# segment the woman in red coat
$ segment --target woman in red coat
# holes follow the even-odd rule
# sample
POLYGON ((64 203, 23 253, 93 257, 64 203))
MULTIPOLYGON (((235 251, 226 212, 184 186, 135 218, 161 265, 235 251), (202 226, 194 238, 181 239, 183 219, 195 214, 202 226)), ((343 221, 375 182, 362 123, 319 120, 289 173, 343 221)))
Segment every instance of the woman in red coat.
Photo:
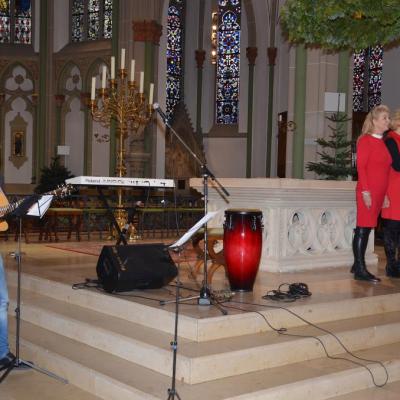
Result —
POLYGON ((392 158, 392 166, 389 175, 389 181, 387 191, 387 196, 389 200, 389 207, 383 209, 382 214, 384 230, 384 246, 387 260, 386 271, 387 276, 396 278, 400 278, 400 255, 395 256, 399 245, 400 231, 400 151, 400 109, 394 115, 391 124, 391 129, 385 139, 385 143, 392 158))
POLYGON ((383 104, 372 109, 368 114, 364 122, 362 133, 357 143, 357 164, 358 180, 356 188, 357 214, 357 222, 353 242, 354 263, 351 271, 353 272, 355 280, 360 280, 374 282, 378 282, 381 280, 369 272, 366 267, 365 260, 365 254, 368 242, 370 232, 377 224, 377 220, 383 204, 388 184, 388 179, 391 163, 391 158, 383 140, 383 133, 388 130, 390 121, 389 114, 389 109, 383 104))

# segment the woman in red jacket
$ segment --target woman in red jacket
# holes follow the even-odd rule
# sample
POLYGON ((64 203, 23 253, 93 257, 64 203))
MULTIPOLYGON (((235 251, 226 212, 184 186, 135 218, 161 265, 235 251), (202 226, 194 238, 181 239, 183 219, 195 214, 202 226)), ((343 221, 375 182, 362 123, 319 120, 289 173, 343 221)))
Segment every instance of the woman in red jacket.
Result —
POLYGON ((400 151, 400 109, 394 115, 391 124, 391 129, 385 139, 385 143, 392 158, 392 166, 389 175, 389 181, 387 191, 387 196, 389 200, 389 207, 383 209, 382 213, 384 232, 384 246, 387 260, 386 271, 387 276, 396 278, 400 278, 400 255, 395 256, 399 245, 400 233, 400 151))
POLYGON ((369 272, 366 267, 365 260, 365 254, 368 242, 370 232, 377 224, 377 220, 383 204, 388 184, 388 179, 391 163, 391 158, 383 140, 383 133, 388 130, 390 121, 389 110, 387 106, 381 105, 372 109, 368 114, 364 122, 362 133, 357 143, 357 164, 358 180, 356 188, 357 216, 357 222, 354 235, 353 242, 354 263, 351 272, 353 272, 356 280, 370 281, 375 283, 381 280, 369 272))

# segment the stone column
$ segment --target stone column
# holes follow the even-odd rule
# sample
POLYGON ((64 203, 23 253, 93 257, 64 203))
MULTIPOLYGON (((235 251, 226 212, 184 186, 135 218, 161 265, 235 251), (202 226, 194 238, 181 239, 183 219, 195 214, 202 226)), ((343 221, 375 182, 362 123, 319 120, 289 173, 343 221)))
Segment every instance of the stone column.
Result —
POLYGON ((266 177, 270 177, 271 173, 272 144, 273 114, 274 88, 274 76, 277 51, 277 47, 268 47, 267 50, 269 73, 268 98, 267 124, 267 138, 266 145, 267 149, 266 158, 266 177))
POLYGON ((65 99, 65 95, 61 94, 57 94, 53 97, 55 98, 56 112, 56 135, 55 142, 56 147, 55 150, 55 154, 57 154, 57 146, 63 144, 62 137, 62 131, 61 133, 62 125, 62 107, 64 103, 65 99))
POLYGON ((4 142, 5 134, 4 123, 4 119, 3 115, 4 115, 3 109, 3 105, 5 101, 5 95, 4 93, 0 93, 0 135, 1 139, 0 146, 0 175, 4 177, 4 142))
POLYGON ((199 137, 202 136, 201 122, 202 112, 202 96, 203 74, 203 66, 205 59, 206 52, 202 49, 197 49, 199 50, 195 50, 195 56, 197 67, 197 101, 196 124, 196 132, 199 137))
MULTIPOLYGON (((160 38, 162 34, 162 26, 153 20, 149 21, 143 20, 145 21, 133 21, 133 34, 135 42, 144 42, 144 92, 148 98, 150 82, 156 82, 155 71, 155 53, 159 44, 160 38)), ((155 154, 155 145, 153 137, 155 135, 154 124, 146 126, 144 134, 143 153, 151 154, 155 154)), ((153 176, 155 169, 155 159, 151 160, 151 155, 150 160, 145 162, 143 170, 144 170, 144 176, 153 176)), ((154 92, 157 93, 156 87, 154 92)))
POLYGON ((258 52, 256 47, 247 47, 246 51, 246 55, 248 59, 249 63, 249 69, 248 92, 248 112, 247 133, 246 156, 246 177, 249 178, 251 177, 252 151, 252 135, 253 105, 254 81, 254 72, 255 62, 258 52))
POLYGON ((32 93, 32 104, 34 112, 33 113, 34 117, 33 130, 32 156, 32 173, 33 175, 31 179, 32 183, 39 183, 38 166, 38 150, 39 122, 39 111, 38 109, 39 97, 37 93, 32 93))
POLYGON ((36 179, 38 180, 40 176, 40 170, 45 165, 45 161, 46 138, 48 123, 46 112, 47 108, 47 95, 49 71, 49 50, 48 46, 49 40, 48 30, 49 24, 48 11, 49 7, 48 0, 42 0, 40 6, 40 44, 39 61, 40 65, 39 74, 39 88, 38 109, 38 113, 36 158, 36 165, 34 168, 36 179))
MULTIPOLYGON (((84 113, 84 152, 83 175, 91 175, 92 167, 91 169, 92 163, 92 135, 90 134, 89 125, 91 117, 89 108, 90 92, 81 92, 80 96, 81 104, 81 108, 84 113)), ((114 162, 115 160, 115 150, 114 152, 114 162)), ((113 171, 113 176, 115 171, 113 171)))
POLYGON ((304 149, 305 127, 305 117, 306 95, 306 83, 307 61, 307 50, 303 44, 299 44, 296 48, 295 78, 294 109, 294 120, 296 128, 293 140, 293 156, 292 177, 302 179, 304 176, 304 149))
MULTIPOLYGON (((350 63, 350 50, 343 50, 339 52, 338 69, 338 80, 337 91, 340 93, 345 93, 345 113, 347 113, 349 102, 349 85, 350 63)), ((347 133, 347 122, 343 123, 343 131, 347 133)), ((338 130, 342 128, 338 126, 338 130)))
POLYGON ((266 177, 271 177, 271 171, 272 151, 273 121, 274 116, 273 114, 274 92, 274 78, 277 49, 275 45, 275 30, 277 18, 277 14, 278 0, 272 0, 269 18, 269 46, 267 49, 269 75, 268 94, 267 128, 266 153, 266 177))

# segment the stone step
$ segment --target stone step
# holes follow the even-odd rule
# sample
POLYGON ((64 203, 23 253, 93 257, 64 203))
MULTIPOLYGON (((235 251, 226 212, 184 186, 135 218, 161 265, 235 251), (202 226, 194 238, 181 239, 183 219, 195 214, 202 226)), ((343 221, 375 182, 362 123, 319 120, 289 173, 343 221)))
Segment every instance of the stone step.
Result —
MULTIPOLYGON (((167 390, 172 387, 171 378, 102 351, 83 344, 22 320, 21 358, 31 360, 39 366, 66 379, 74 385, 103 399, 111 400, 140 399, 164 399, 169 396, 167 390)), ((204 398, 212 400, 255 400, 259 399, 274 400, 322 400, 374 387, 370 373, 359 365, 340 359, 333 360, 324 358, 295 363, 288 366, 271 368, 255 372, 193 385, 177 381, 176 388, 181 398, 188 400, 204 398)), ((400 342, 371 349, 356 353, 358 356, 371 360, 379 360, 383 362, 389 374, 389 382, 400 381, 400 342)), ((379 385, 385 382, 385 374, 381 365, 369 363, 369 367, 379 385)), ((360 360, 341 354, 340 357, 352 358, 360 364, 360 360)), ((209 372, 215 372, 217 368, 211 368, 209 372)), ((178 360, 180 355, 178 350, 178 360)))
POLYGON ((375 387, 359 391, 349 394, 337 396, 334 397, 330 400, 398 400, 400 396, 400 382, 396 382, 385 385, 383 388, 379 387, 375 387))
MULTIPOLYGON (((400 341, 400 312, 384 313, 383 314, 320 324, 321 329, 311 326, 302 326, 289 329, 290 335, 280 335, 275 332, 266 332, 199 343, 179 337, 179 357, 177 361, 177 378, 187 383, 195 384, 209 380, 218 379, 308 360, 324 357, 325 352, 319 340, 324 344, 329 354, 334 355, 342 352, 343 348, 328 331, 335 333, 349 350, 354 351, 400 341), (215 369, 214 374, 209 373, 210 369, 215 369), (310 337, 317 336, 318 340, 310 337)), ((132 322, 63 302, 24 289, 21 294, 24 301, 21 314, 22 319, 35 325, 132 362, 162 374, 170 376, 172 369, 171 335, 132 322)), ((15 291, 10 289, 11 308, 10 315, 15 307, 15 291)))
POLYGON ((93 395, 86 391, 84 391, 73 385, 63 383, 44 373, 39 372, 34 369, 22 371, 13 370, 1 384, 0 395, 1 400, 79 400, 101 400, 101 398, 93 395))
MULTIPOLYGON (((323 284, 320 291, 315 297, 293 304, 278 305, 274 302, 261 300, 259 306, 241 303, 242 299, 240 294, 234 297, 231 306, 257 311, 242 313, 237 310, 228 309, 229 316, 216 315, 214 310, 210 311, 208 307, 181 304, 180 308, 179 323, 179 333, 182 338, 199 342, 207 341, 270 331, 271 329, 265 322, 260 313, 269 320, 273 326, 294 327, 304 325, 304 321, 294 316, 292 312, 313 323, 318 324, 336 320, 350 319, 382 313, 400 311, 400 293, 381 295, 374 292, 368 297, 344 298, 340 300, 333 300, 323 294, 323 284), (193 317, 193 307, 201 309, 202 318, 193 317)), ((175 316, 174 312, 175 306, 170 304, 160 308, 156 302, 148 300, 135 299, 135 301, 95 290, 73 290, 70 285, 41 278, 27 274, 23 274, 21 287, 37 293, 44 293, 51 298, 123 319, 168 333, 173 334, 175 316)), ((8 279, 9 285, 13 286, 17 280, 15 271, 8 271, 8 279)), ((157 293, 150 291, 145 291, 145 295, 141 292, 133 292, 141 296, 157 298, 157 293)), ((347 281, 340 281, 341 286, 347 281)))

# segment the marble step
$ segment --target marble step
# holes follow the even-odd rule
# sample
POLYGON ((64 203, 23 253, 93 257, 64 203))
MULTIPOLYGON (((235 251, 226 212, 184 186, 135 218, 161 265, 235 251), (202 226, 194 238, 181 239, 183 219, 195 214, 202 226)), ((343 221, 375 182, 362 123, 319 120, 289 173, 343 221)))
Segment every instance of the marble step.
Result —
MULTIPOLYGON (((156 399, 164 399, 168 397, 167 389, 172 387, 171 378, 102 351, 49 331, 41 327, 22 321, 21 357, 32 361, 37 365, 50 371, 66 379, 72 384, 100 398, 109 400, 156 399)), ((334 360, 323 358, 296 363, 283 367, 277 367, 255 372, 193 385, 177 381, 176 388, 181 398, 192 400, 206 398, 210 400, 255 400, 259 399, 272 400, 322 400, 374 387, 370 373, 360 366, 340 359, 334 360)), ((389 374, 389 382, 400 381, 400 342, 390 345, 380 346, 357 353, 358 356, 383 362, 389 374)), ((381 385, 385 380, 385 374, 381 365, 368 363, 377 383, 381 385)), ((215 372, 215 368, 211 368, 209 373, 215 372)))
MULTIPOLYGON (((383 314, 320 324, 322 331, 310 326, 303 326, 289 329, 290 335, 280 335, 275 332, 266 332, 199 343, 179 337, 179 357, 177 361, 177 379, 192 384, 223 378, 303 361, 325 357, 325 351, 319 341, 323 342, 329 355, 339 354, 344 350, 335 338, 326 332, 330 331, 335 333, 347 348, 354 351, 400 341, 400 312, 384 313, 383 314), (210 369, 215 369, 214 373, 210 375, 210 369), (317 336, 318 340, 310 337, 317 336)), ((21 314, 22 319, 53 332, 106 352, 168 376, 172 370, 172 353, 170 344, 172 336, 163 332, 78 306, 64 303, 24 289, 22 295, 24 302, 21 314)), ((10 315, 15 307, 15 292, 10 290, 11 307, 10 315)))
MULTIPOLYGON (((229 309, 229 316, 218 315, 218 311, 203 310, 210 308, 198 306, 202 315, 199 319, 191 316, 194 306, 184 304, 180 306, 179 333, 181 337, 195 341, 202 342, 236 336, 246 335, 269 331, 270 327, 266 324, 260 313, 267 318, 273 326, 294 327, 304 325, 302 321, 282 308, 286 308, 313 323, 318 324, 335 320, 350 319, 382 313, 400 311, 400 293, 381 295, 373 293, 368 297, 353 297, 334 300, 320 293, 315 298, 289 305, 285 304, 279 305, 274 302, 260 301, 261 306, 242 305, 240 295, 234 297, 233 306, 258 311, 242 313, 229 309)), ((22 281, 22 287, 31 291, 39 293, 44 293, 51 298, 123 319, 165 332, 173 335, 174 321, 175 317, 173 304, 166 305, 162 308, 158 307, 158 302, 142 300, 133 301, 95 290, 73 290, 70 285, 52 281, 27 274, 23 274, 22 281)), ((8 279, 9 285, 14 286, 17 279, 15 271, 8 271, 8 279)), ((153 291, 147 291, 138 294, 150 297, 157 296, 153 291)), ((342 285, 347 281, 340 281, 342 285)), ((323 293, 323 284, 320 289, 323 293)))
POLYGON ((344 395, 336 396, 330 399, 333 400, 398 400, 400 396, 400 382, 395 382, 386 385, 383 387, 375 387, 359 391, 344 395))
POLYGON ((32 369, 25 371, 12 371, 1 384, 1 400, 87 400, 101 400, 101 398, 93 395, 86 391, 81 390, 75 385, 63 383, 56 379, 32 369))

